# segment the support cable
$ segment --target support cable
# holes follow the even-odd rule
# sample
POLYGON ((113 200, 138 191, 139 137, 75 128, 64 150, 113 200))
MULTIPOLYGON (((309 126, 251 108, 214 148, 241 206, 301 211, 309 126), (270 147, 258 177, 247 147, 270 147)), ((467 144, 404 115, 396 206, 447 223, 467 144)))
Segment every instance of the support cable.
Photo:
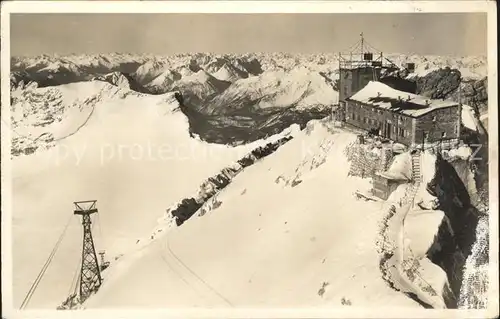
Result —
POLYGON ((101 242, 101 246, 104 247, 105 247, 104 243, 104 239, 102 229, 102 225, 101 223, 99 214, 97 214, 97 221, 99 230, 99 234, 101 242))
MULTIPOLYGON (((82 259, 81 255, 78 260, 77 266, 75 269, 72 281, 69 289, 68 296, 71 296, 72 294, 76 294, 76 293, 78 286, 79 279, 80 279, 78 275, 80 274, 80 270, 82 259)), ((92 226, 93 229, 95 226, 95 222, 92 226)))
POLYGON ((209 289, 218 296, 231 307, 235 306, 225 297, 198 275, 181 260, 173 251, 170 246, 170 242, 168 239, 168 234, 166 239, 167 247, 167 248, 174 258, 187 270, 196 278, 202 283, 209 289))
POLYGON ((61 243, 73 217, 73 215, 71 215, 66 224, 64 229, 53 248, 50 254, 35 280, 30 288, 21 305, 20 308, 23 309, 27 306, 43 277, 45 273, 53 259, 53 258, 59 247, 60 243, 61 243))

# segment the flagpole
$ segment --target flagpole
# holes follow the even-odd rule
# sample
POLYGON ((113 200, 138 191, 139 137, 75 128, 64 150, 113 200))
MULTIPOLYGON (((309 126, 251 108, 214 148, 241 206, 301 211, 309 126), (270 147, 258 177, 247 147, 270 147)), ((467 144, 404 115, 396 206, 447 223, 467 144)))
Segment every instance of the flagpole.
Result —
POLYGON ((363 32, 360 33, 361 41, 361 61, 365 60, 363 59, 364 47, 364 41, 363 32))

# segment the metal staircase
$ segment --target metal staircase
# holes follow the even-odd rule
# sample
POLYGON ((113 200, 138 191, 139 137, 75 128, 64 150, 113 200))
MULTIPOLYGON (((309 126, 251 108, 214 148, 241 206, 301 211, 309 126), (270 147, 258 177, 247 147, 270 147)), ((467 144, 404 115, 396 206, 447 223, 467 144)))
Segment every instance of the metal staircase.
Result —
POLYGON ((416 184, 420 184, 421 180, 421 165, 420 167, 421 161, 421 154, 419 151, 415 151, 411 156, 411 163, 412 167, 411 172, 411 177, 412 181, 416 184))

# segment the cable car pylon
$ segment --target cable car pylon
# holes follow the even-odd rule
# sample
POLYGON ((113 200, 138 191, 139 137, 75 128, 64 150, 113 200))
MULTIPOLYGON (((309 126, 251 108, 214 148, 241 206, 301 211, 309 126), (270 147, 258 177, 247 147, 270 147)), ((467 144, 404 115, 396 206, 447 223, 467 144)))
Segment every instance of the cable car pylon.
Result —
POLYGON ((80 275, 79 300, 81 304, 94 292, 102 285, 102 279, 92 234, 91 225, 92 227, 91 215, 98 212, 96 205, 96 200, 86 201, 74 202, 75 206, 74 214, 82 216, 83 235, 82 262, 80 275))

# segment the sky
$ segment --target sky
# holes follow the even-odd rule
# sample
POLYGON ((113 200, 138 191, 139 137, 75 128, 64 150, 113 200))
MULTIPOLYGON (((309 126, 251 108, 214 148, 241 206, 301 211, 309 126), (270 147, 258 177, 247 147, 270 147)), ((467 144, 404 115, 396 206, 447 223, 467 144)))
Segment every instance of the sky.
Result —
POLYGON ((130 53, 144 53, 164 55, 189 52, 241 53, 250 52, 332 53, 344 51, 359 40, 359 36, 362 31, 366 41, 379 50, 389 53, 437 55, 487 55, 487 23, 486 13, 428 13, 376 14, 207 14, 200 13, 154 14, 72 14, 66 13, 52 14, 38 13, 34 14, 11 14, 11 54, 15 56, 30 56, 42 54, 66 54, 75 53, 96 54, 113 52, 130 53))

